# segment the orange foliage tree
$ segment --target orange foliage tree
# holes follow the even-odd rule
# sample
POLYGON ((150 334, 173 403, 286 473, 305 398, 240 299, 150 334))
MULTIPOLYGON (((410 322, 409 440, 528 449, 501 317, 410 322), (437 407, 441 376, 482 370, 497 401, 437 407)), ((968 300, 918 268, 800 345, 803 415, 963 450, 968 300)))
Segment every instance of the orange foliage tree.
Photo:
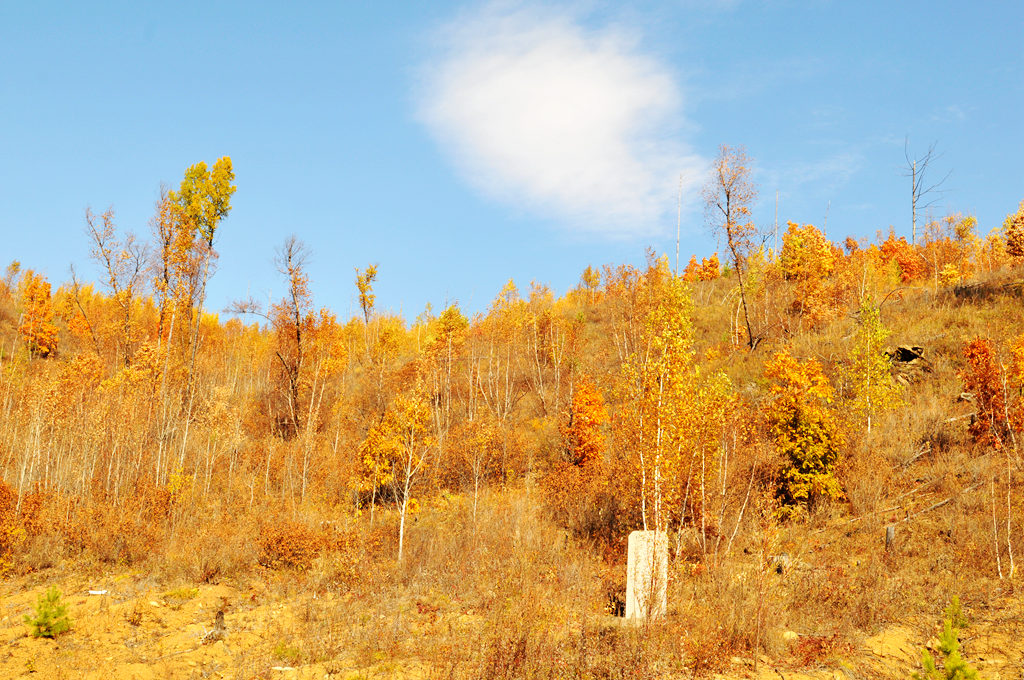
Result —
POLYGON ((608 424, 608 415, 603 396, 600 391, 589 377, 583 376, 576 382, 568 412, 568 416, 561 429, 567 462, 576 467, 585 467, 596 461, 599 463, 607 445, 603 428, 608 424))
POLYGON ((51 296, 51 287, 44 277, 29 270, 23 275, 21 300, 23 309, 19 330, 32 356, 39 357, 48 357, 56 354, 58 343, 58 331, 53 322, 54 312, 51 296))
POLYGON ((1022 201, 1017 211, 1007 216, 1003 225, 1003 229, 1007 254, 1019 261, 1024 259, 1024 201, 1022 201))
POLYGON ((583 376, 576 381, 565 419, 560 426, 564 459, 557 461, 542 482, 548 498, 548 504, 557 520, 579 533, 592 533, 595 525, 595 515, 599 514, 603 504, 600 496, 607 487, 606 473, 608 469, 604 459, 607 446, 604 429, 610 420, 601 391, 588 376, 583 376))
POLYGON ((829 294, 829 279, 842 255, 820 230, 810 224, 802 226, 789 221, 787 231, 783 236, 783 245, 780 255, 779 263, 785 277, 796 282, 796 296, 792 306, 802 319, 806 317, 812 325, 829 318, 834 310, 829 294))
MULTIPOLYGON (((1024 421, 1019 409, 1013 404, 1007 383, 1008 377, 997 357, 995 345, 990 339, 978 337, 964 345, 963 354, 966 364, 959 374, 966 390, 972 394, 977 411, 969 428, 970 432, 977 442, 999 449, 1014 439, 1014 431, 1020 431, 1024 421)), ((1015 368, 1020 354, 1024 354, 1023 345, 1019 339, 1013 350, 1015 368)))
MULTIPOLYGON (((976 410, 969 429, 976 442, 1004 453, 1003 460, 1005 475, 1005 537, 1006 555, 1009 561, 1009 577, 1013 577, 1015 569, 1013 546, 1013 477, 1014 459, 1019 465, 1017 434, 1024 429, 1024 407, 1019 396, 1024 390, 1024 334, 1012 341, 1010 352, 1011 356, 1009 370, 998 357, 995 344, 987 338, 977 337, 966 344, 962 353, 967 363, 960 373, 965 389, 971 393, 976 410)), ((996 564, 999 577, 1003 578, 1001 550, 996 518, 996 488, 998 476, 998 465, 992 464, 990 486, 992 502, 992 517, 996 564)))
POLYGON ((895 262, 899 270, 901 280, 905 283, 919 279, 925 275, 925 269, 924 262, 913 246, 908 243, 905 237, 896 238, 894 231, 890 228, 889 237, 879 245, 883 262, 895 262))
POLYGON ((717 279, 720 275, 720 263, 717 252, 709 258, 704 258, 698 263, 696 255, 692 255, 683 273, 683 280, 687 282, 706 281, 717 279))

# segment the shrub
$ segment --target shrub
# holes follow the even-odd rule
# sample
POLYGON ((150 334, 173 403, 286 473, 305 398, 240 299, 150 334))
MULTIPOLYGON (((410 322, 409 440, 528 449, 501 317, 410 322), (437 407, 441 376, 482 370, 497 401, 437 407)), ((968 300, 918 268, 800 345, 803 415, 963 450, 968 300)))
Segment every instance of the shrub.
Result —
POLYGON ((51 586, 44 595, 40 596, 35 606, 35 616, 25 615, 24 620, 26 624, 32 627, 32 633, 34 637, 53 638, 71 629, 71 622, 67 615, 67 606, 61 602, 61 593, 55 586, 51 586))
POLYGON ((922 653, 922 659, 923 675, 915 673, 913 677, 917 680, 975 680, 979 677, 977 671, 961 657, 959 650, 959 642, 956 635, 957 629, 953 628, 950 620, 946 619, 944 623, 944 629, 939 638, 939 650, 944 657, 941 670, 937 667, 936 662, 926 648, 922 653))
POLYGON ((13 489, 2 479, 0 479, 0 577, 9 571, 13 564, 13 555, 15 548, 19 546, 24 538, 24 532, 17 522, 16 508, 17 496, 13 489))
POLYGON ((960 374, 965 390, 973 394, 977 409, 977 413, 968 430, 977 442, 998 449, 1002 448, 1002 444, 1008 437, 1009 431, 1008 414, 1003 387, 1003 377, 993 342, 989 338, 976 337, 963 347, 963 356, 967 363, 960 374))
POLYGON ((945 611, 944 628, 942 633, 939 637, 939 650, 944 658, 941 669, 937 666, 936 661, 926 648, 922 653, 922 666, 924 674, 915 673, 912 677, 916 680, 977 680, 979 672, 962 658, 959 649, 958 631, 962 625, 966 625, 966 619, 962 613, 959 598, 955 597, 945 611))
POLYGON ((273 569, 290 568, 306 569, 322 550, 324 541, 322 535, 303 524, 289 521, 280 521, 263 526, 259 540, 259 565, 273 569))

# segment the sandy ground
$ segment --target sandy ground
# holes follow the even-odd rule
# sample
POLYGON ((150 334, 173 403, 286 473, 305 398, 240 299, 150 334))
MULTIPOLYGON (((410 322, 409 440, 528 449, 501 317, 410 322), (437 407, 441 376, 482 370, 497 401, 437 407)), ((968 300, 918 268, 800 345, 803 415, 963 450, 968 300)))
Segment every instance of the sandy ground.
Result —
MULTIPOLYGON (((68 577, 61 585, 74 629, 55 640, 33 638, 23 620, 47 585, 24 579, 7 582, 0 591, 0 678, 72 678, 134 680, 157 678, 358 678, 386 677, 423 678, 431 675, 416 664, 339 658, 307 666, 289 662, 286 641, 295 628, 310 595, 279 596, 258 581, 242 585, 197 586, 169 592, 159 591, 143 574, 125 574, 89 582, 68 577), (225 635, 220 639, 212 633, 218 610, 225 612, 225 635), (90 595, 89 590, 107 590, 106 595, 90 595)), ((790 661, 761 658, 755 671, 752 660, 735 658, 721 678, 843 679, 864 678, 906 678, 919 667, 923 645, 937 646, 938 626, 918 622, 888 628, 865 639, 844 658, 828 658, 816 669, 793 669, 790 661)), ((1024 605, 1009 598, 987 608, 962 634, 964 656, 980 670, 983 678, 1020 679, 1024 673, 1024 605)), ((320 600, 318 607, 346 606, 345 598, 334 596, 337 602, 320 600)), ((429 625, 424 621, 420 631, 429 635, 429 625)))

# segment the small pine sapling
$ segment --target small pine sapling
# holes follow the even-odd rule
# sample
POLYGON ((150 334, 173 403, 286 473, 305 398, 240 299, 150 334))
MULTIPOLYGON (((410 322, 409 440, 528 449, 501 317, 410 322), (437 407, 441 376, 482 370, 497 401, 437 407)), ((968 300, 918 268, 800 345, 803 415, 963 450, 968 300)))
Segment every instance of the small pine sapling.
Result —
POLYGON ((968 623, 962 612, 958 598, 956 596, 945 611, 943 632, 939 637, 939 650, 943 656, 941 669, 927 649, 922 651, 922 664, 923 674, 917 673, 912 674, 915 680, 978 680, 978 671, 962 658, 959 648, 958 631, 968 623))
POLYGON ((51 586, 44 595, 40 596, 35 606, 35 616, 25 615, 24 622, 32 628, 33 637, 53 638, 71 629, 71 622, 67 614, 67 605, 61 602, 61 591, 55 586, 51 586))

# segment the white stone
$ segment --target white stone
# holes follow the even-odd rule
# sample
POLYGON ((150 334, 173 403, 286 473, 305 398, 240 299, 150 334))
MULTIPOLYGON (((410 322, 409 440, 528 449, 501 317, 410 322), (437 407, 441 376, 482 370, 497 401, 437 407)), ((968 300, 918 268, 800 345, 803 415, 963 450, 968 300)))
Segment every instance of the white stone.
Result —
POLYGON ((658 618, 664 616, 667 608, 668 542, 666 533, 653 531, 634 531, 628 537, 628 554, 625 615, 626 619, 643 618, 658 618))

